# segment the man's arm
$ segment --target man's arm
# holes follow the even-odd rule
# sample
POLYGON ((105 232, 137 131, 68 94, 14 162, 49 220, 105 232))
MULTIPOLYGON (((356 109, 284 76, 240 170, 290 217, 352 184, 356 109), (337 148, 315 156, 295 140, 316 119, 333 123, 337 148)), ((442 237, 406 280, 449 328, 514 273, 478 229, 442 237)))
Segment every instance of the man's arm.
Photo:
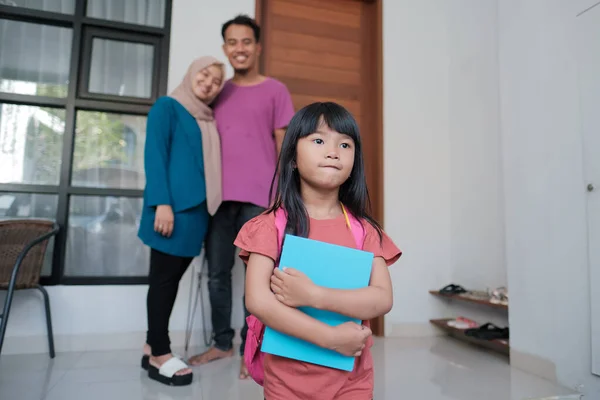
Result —
POLYGON ((273 122, 274 134, 276 143, 277 157, 279 157, 286 129, 295 113, 293 102, 291 94, 287 88, 283 83, 279 82, 276 91, 274 99, 273 122))
POLYGON ((277 158, 279 158, 284 137, 285 136, 286 128, 282 128, 280 129, 276 129, 274 133, 276 145, 277 154, 277 158))

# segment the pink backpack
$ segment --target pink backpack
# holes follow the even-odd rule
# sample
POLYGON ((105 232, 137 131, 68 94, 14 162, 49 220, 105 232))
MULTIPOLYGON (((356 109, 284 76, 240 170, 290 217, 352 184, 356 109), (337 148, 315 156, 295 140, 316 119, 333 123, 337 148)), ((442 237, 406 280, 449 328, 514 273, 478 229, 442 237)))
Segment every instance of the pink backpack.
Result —
MULTIPOLYGON (((244 352, 244 360, 250 375, 256 383, 262 386, 264 382, 264 371, 263 366, 264 354, 260 349, 265 327, 265 326, 259 319, 252 315, 246 318, 248 326, 247 334, 244 352)), ((351 214, 346 212, 345 207, 342 205, 345 216, 354 238, 358 249, 362 249, 363 247, 366 232, 362 224, 351 214)), ((278 252, 281 253, 283 240, 287 223, 287 216, 284 210, 279 209, 275 211, 275 223, 278 235, 278 252)))

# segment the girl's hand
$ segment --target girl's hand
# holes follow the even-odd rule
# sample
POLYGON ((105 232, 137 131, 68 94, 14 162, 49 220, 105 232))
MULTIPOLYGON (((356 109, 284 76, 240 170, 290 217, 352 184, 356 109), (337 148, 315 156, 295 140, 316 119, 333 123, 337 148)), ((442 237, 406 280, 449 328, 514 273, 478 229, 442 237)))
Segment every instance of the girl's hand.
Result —
POLYGON ((154 228, 155 231, 166 237, 170 237, 173 231, 174 225, 174 215, 172 209, 170 205, 160 205, 156 207, 156 210, 154 228))
POLYGON ((361 355, 368 339, 372 334, 371 330, 368 327, 351 322, 347 322, 332 328, 332 333, 329 348, 343 355, 357 357, 361 355))
POLYGON ((319 287, 312 282, 305 274, 297 270, 290 268, 284 268, 283 270, 276 268, 271 278, 271 289, 274 293, 278 301, 290 307, 315 306, 315 302, 318 297, 319 287))

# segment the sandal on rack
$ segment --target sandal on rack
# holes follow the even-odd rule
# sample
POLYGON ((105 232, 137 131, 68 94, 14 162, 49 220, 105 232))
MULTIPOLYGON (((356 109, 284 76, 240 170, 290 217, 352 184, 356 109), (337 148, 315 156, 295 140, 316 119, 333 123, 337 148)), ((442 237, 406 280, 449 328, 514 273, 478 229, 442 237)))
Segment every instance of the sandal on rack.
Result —
POLYGON ((439 290, 439 293, 445 295, 456 295, 464 293, 468 291, 460 285, 450 284, 439 290))
POLYGON ((464 331, 465 335, 479 339, 486 340, 509 339, 509 328, 501 328, 497 326, 492 323, 486 323, 478 328, 468 329, 464 331))

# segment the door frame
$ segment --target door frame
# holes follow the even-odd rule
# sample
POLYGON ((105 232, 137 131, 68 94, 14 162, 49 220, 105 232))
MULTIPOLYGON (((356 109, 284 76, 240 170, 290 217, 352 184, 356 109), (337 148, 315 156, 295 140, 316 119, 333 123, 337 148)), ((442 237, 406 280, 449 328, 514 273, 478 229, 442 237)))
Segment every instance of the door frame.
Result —
POLYGON ((594 137, 595 130, 590 128, 586 118, 595 99, 589 102, 586 95, 591 85, 587 80, 594 69, 595 64, 590 65, 590 59, 585 56, 595 54, 594 49, 590 52, 588 39, 594 36, 590 36, 589 25, 596 26, 594 19, 590 24, 589 18, 599 17, 600 10, 593 8, 588 8, 577 14, 576 19, 578 23, 573 36, 573 45, 577 70, 577 88, 579 112, 583 170, 582 181, 586 195, 585 203, 586 227, 586 260, 589 276, 588 280, 590 292, 590 325, 591 373, 596 376, 600 376, 600 335, 595 332, 600 332, 600 279, 600 273, 595 266, 599 259, 598 254, 594 249, 600 235, 598 208, 594 203, 598 201, 598 189, 593 187, 598 181, 599 176, 598 165, 591 160, 597 159, 594 152, 600 142, 589 139, 590 132, 594 137))
MULTIPOLYGON (((383 57, 382 0, 347 0, 351 1, 358 1, 364 4, 362 19, 366 26, 373 28, 368 33, 371 37, 370 42, 375 45, 369 46, 363 46, 362 52, 363 68, 369 73, 363 73, 361 86, 365 92, 362 100, 367 99, 368 103, 373 105, 374 112, 362 116, 364 125, 373 127, 375 141, 374 145, 376 161, 374 164, 376 169, 375 182, 371 182, 369 189, 372 201, 373 214, 376 220, 383 226, 384 220, 384 193, 383 184, 384 174, 383 151, 383 57)), ((263 33, 268 25, 268 20, 263 19, 267 8, 267 0, 255 0, 255 19, 262 28, 263 33)), ((371 320, 371 328, 375 336, 385 336, 384 316, 371 320)), ((259 61, 260 72, 264 71, 265 58, 263 53, 259 61)), ((262 43, 267 38, 263 34, 262 43)))

